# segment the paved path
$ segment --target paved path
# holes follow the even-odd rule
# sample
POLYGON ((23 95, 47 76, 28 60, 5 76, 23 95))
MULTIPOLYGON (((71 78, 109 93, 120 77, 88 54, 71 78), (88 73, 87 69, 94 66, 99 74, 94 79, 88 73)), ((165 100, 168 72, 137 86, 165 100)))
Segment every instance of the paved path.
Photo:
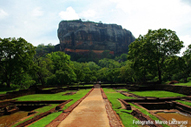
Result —
POLYGON ((109 120, 106 112, 105 105, 104 101, 101 94, 100 88, 94 88, 94 90, 78 105, 58 126, 59 127, 110 127, 109 122, 109 120))

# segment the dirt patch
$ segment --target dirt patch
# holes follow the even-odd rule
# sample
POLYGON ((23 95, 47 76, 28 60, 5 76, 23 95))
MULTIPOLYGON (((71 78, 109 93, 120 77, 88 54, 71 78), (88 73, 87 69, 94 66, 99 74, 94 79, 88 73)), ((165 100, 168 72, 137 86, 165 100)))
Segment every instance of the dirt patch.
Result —
POLYGON ((129 104, 125 101, 122 99, 118 99, 119 103, 120 102, 123 109, 131 110, 131 108, 130 104, 129 104))
POLYGON ((0 126, 5 127, 10 125, 14 123, 20 119, 26 116, 27 116, 28 112, 19 111, 19 112, 14 113, 10 115, 5 115, 0 117, 0 126))
POLYGON ((172 120, 181 121, 186 121, 189 123, 183 122, 186 124, 178 124, 179 126, 184 125, 189 127, 190 125, 191 127, 191 117, 187 115, 181 114, 177 112, 160 112, 162 113, 157 113, 157 115, 163 118, 168 121, 174 121, 172 120))
POLYGON ((126 109, 126 106, 119 100, 117 101, 119 101, 121 105, 121 109, 126 109))
POLYGON ((167 84, 171 84, 180 83, 178 81, 174 80, 172 81, 171 81, 167 84))
POLYGON ((127 92, 120 91, 122 92, 119 92, 125 96, 137 98, 145 98, 141 96, 140 96, 127 92))
POLYGON ((73 95, 77 93, 75 92, 70 92, 63 94, 64 95, 73 95))
POLYGON ((33 113, 29 115, 29 112, 27 116, 20 119, 14 123, 9 126, 11 126, 16 124, 29 118, 30 117, 34 116, 37 112, 33 112, 33 113))

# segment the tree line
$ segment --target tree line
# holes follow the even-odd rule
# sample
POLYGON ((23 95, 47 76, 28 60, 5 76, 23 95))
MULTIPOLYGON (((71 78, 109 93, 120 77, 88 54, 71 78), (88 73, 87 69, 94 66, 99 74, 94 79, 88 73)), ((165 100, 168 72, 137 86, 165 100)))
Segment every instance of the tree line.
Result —
MULTIPOLYGON (((31 44, 22 38, 8 38, 0 39, 0 87, 17 87, 25 89, 30 87, 34 85, 51 86, 55 86, 70 85, 74 83, 84 83, 100 81, 108 82, 113 83, 125 83, 130 82, 137 83, 156 82, 161 83, 172 80, 177 80, 181 82, 186 82, 190 80, 191 64, 191 45, 188 46, 186 50, 181 57, 177 55, 180 51, 183 46, 183 42, 179 40, 179 39, 175 32, 171 30, 163 29, 159 29, 157 30, 149 30, 146 35, 140 35, 135 41, 130 44, 128 54, 121 54, 120 56, 112 57, 111 56, 95 61, 83 62, 75 61, 71 60, 71 57, 63 52, 59 51, 55 51, 54 46, 50 44, 45 46, 46 45, 41 44, 36 47, 31 44)), ((103 55, 106 56, 108 55, 106 50, 103 55)))

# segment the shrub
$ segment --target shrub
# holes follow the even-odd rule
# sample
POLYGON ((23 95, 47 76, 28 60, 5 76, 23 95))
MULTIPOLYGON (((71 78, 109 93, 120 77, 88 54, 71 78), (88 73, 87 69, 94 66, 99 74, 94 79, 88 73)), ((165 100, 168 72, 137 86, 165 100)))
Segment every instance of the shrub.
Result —
POLYGON ((191 81, 191 77, 189 77, 188 76, 187 81, 191 81))

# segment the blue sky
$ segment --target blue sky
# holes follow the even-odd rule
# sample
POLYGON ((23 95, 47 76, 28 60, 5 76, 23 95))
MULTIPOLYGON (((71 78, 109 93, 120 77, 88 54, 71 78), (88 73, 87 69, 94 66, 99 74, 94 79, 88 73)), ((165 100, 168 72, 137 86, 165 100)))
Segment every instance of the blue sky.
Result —
MULTIPOLYGON (((146 34, 149 29, 156 29, 163 28, 170 29, 176 32, 179 37, 184 43, 185 47, 191 43, 191 0, 94 0, 96 1, 88 0, 0 0, 0 38, 15 37, 23 37, 29 42, 36 46, 42 43, 46 45, 50 43, 54 45, 59 44, 59 41, 57 37, 57 33, 58 25, 61 20, 67 20, 78 19, 80 18, 86 21, 88 20, 97 22, 101 21, 103 23, 114 23, 122 26, 122 27, 131 31, 135 37, 146 34)), ((186 49, 184 48, 182 51, 186 49)))

